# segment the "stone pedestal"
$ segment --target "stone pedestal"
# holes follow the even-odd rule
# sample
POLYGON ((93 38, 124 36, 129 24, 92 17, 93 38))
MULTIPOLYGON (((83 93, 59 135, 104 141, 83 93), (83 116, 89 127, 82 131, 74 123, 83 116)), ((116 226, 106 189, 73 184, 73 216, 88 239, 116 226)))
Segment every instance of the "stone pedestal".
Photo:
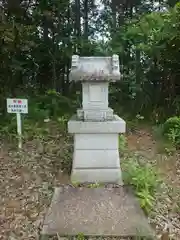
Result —
POLYGON ((78 109, 76 115, 68 123, 68 132, 74 134, 74 146, 73 165, 71 177, 71 180, 79 183, 90 182, 101 182, 122 184, 121 170, 120 165, 119 148, 118 138, 119 140, 119 133, 125 133, 125 122, 121 118, 114 114, 113 109, 109 108, 108 97, 108 92, 109 82, 120 80, 119 59, 117 55, 113 55, 112 57, 86 57, 72 56, 72 67, 70 75, 70 80, 75 81, 82 81, 82 93, 83 97, 82 104, 82 109, 78 109))
POLYGON ((73 167, 71 176, 71 180, 79 183, 90 182, 106 182, 110 183, 113 182, 117 183, 122 184, 119 151, 119 133, 125 132, 125 122, 121 118, 114 114, 113 120, 109 121, 101 122, 88 122, 78 120, 75 115, 68 123, 68 127, 69 133, 74 133, 74 144, 73 167))

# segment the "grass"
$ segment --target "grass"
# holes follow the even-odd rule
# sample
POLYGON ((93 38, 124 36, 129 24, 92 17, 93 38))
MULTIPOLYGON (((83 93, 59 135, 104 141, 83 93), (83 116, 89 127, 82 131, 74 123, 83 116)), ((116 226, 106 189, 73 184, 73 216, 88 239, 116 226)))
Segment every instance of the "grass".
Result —
POLYGON ((155 201, 155 195, 157 191, 158 187, 160 183, 160 179, 156 170, 149 164, 142 164, 138 157, 128 157, 123 161, 122 165, 123 171, 123 179, 125 183, 125 184, 133 186, 135 193, 138 198, 140 202, 140 204, 143 210, 148 214, 152 208, 155 201))

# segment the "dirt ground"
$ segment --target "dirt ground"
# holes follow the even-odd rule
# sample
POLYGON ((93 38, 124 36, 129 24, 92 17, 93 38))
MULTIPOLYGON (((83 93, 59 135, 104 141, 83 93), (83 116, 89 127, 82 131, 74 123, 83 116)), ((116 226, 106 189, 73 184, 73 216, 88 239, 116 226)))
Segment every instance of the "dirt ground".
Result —
MULTIPOLYGON (((52 137, 48 141, 37 139, 25 143, 22 152, 18 152, 15 146, 1 142, 0 151, 0 239, 5 240, 27 240, 38 239, 40 231, 42 226, 43 218, 51 199, 53 191, 53 187, 58 184, 68 183, 69 179, 68 175, 59 170, 61 166, 61 157, 68 153, 69 142, 62 136, 58 135, 56 138, 52 137)), ((149 129, 143 128, 128 134, 128 151, 144 156, 147 161, 157 166, 164 180, 164 192, 157 195, 157 202, 156 207, 150 217, 150 221, 156 229, 158 237, 163 240, 174 239, 180 239, 180 189, 178 190, 180 183, 180 161, 178 153, 169 156, 158 153, 157 143, 153 138, 149 129)))

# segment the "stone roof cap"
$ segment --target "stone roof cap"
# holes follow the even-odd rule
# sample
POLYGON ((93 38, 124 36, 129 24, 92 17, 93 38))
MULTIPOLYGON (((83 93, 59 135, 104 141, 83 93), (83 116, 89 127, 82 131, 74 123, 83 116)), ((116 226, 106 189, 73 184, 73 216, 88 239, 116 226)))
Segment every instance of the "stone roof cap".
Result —
POLYGON ((111 57, 98 57, 94 56, 90 57, 81 57, 77 55, 73 55, 72 58, 72 65, 70 73, 70 81, 74 81, 93 82, 106 82, 104 81, 112 82, 120 80, 119 55, 114 55, 111 57))

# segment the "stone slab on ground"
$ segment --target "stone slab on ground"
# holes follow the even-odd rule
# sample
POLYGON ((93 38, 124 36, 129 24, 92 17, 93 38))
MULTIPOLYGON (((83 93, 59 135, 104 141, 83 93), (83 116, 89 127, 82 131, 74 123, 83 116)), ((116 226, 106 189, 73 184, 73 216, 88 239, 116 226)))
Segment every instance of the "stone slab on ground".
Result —
POLYGON ((71 186, 60 186, 62 187, 55 188, 55 190, 51 205, 45 218, 43 228, 41 234, 44 235, 56 235, 57 233, 61 236, 75 236, 82 232, 84 236, 95 237, 133 237, 138 236, 154 239, 154 233, 138 203, 137 199, 134 196, 131 191, 124 187, 105 187, 91 188, 83 187, 75 188, 71 186))

